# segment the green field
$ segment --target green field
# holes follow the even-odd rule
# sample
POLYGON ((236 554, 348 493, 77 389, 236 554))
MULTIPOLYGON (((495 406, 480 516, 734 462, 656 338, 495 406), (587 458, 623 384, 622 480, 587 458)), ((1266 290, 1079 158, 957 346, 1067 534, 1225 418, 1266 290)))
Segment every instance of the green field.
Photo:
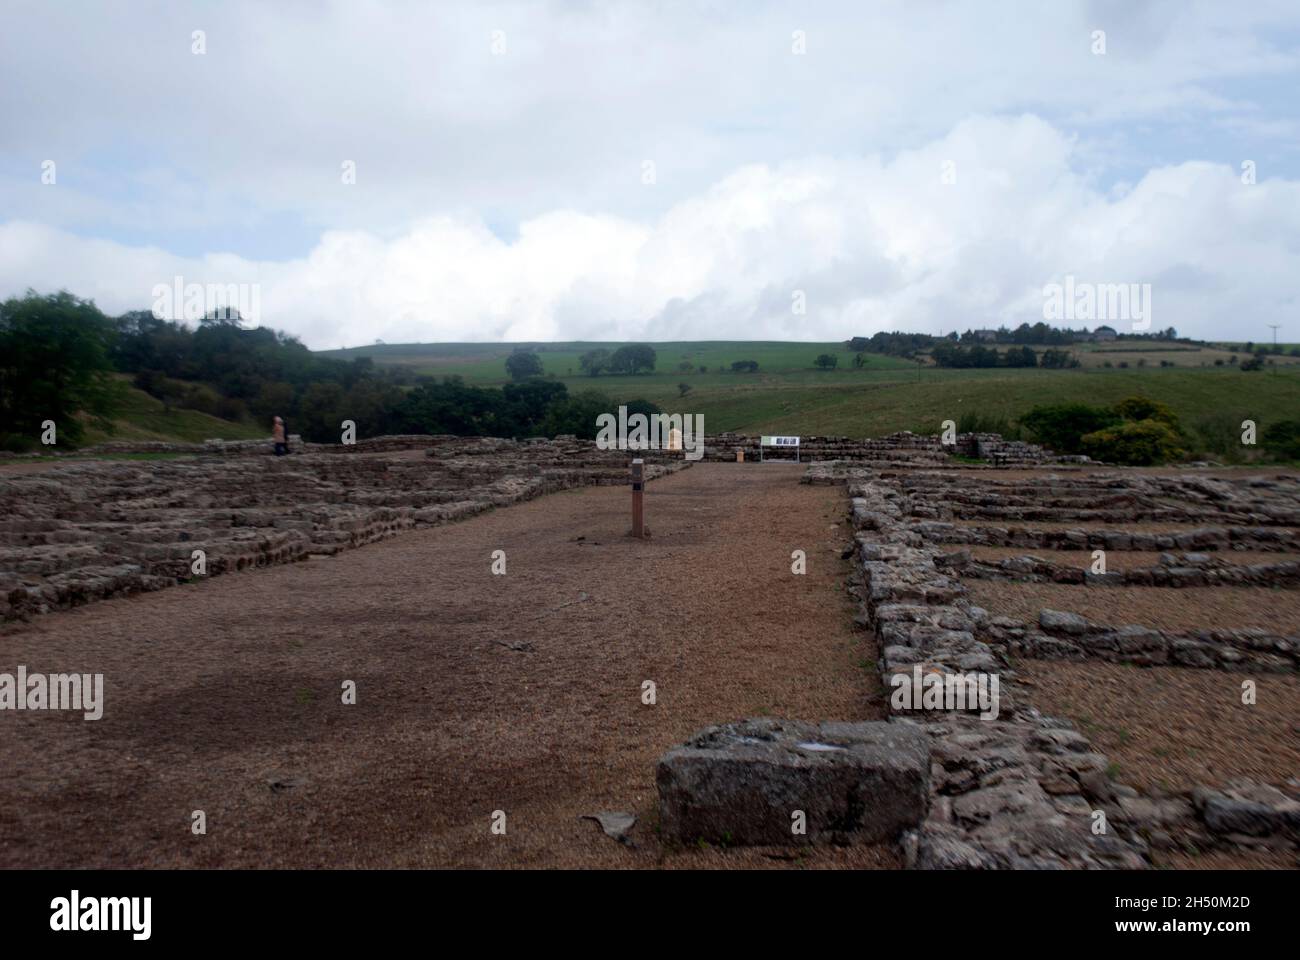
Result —
MULTIPOLYGON (((707 432, 784 433, 806 435, 877 436, 899 430, 935 429, 942 420, 960 421, 965 413, 1012 421, 1038 404, 1073 402, 1108 404, 1138 393, 1170 405, 1188 428, 1200 434, 1226 436, 1238 430, 1242 419, 1254 419, 1261 427, 1275 420, 1300 418, 1300 367, 1289 365, 1248 374, 1232 367, 1184 366, 1161 369, 1153 358, 1145 368, 1109 369, 1088 364, 1075 370, 1013 369, 949 370, 871 354, 864 370, 851 367, 853 354, 840 343, 738 342, 657 342, 658 370, 650 375, 589 377, 578 374, 578 355, 597 346, 615 348, 621 344, 537 344, 546 372, 565 382, 571 391, 597 388, 619 402, 642 397, 671 412, 704 414, 707 432), (742 359, 758 360, 761 369, 755 374, 720 373, 717 368, 742 359), (838 354, 840 367, 827 373, 812 368, 813 359, 822 352, 838 354), (707 373, 677 371, 682 360, 710 368, 707 373), (679 399, 678 383, 690 384, 688 396, 679 399)), ((378 364, 398 364, 432 375, 459 374, 472 383, 493 387, 508 382, 503 363, 516 344, 411 344, 377 346, 330 352, 334 356, 373 356, 378 364)))
POLYGON ((162 402, 135 388, 127 386, 122 405, 113 421, 113 432, 106 432, 88 423, 80 445, 88 445, 111 441, 157 441, 195 443, 210 439, 235 440, 269 438, 270 429, 224 420, 199 411, 177 408, 167 408, 162 402))

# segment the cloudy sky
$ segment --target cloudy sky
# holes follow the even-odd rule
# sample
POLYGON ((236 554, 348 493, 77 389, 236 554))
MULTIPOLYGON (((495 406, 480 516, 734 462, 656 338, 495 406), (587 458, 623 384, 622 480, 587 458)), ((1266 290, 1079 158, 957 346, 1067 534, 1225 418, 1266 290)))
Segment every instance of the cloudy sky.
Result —
POLYGON ((314 348, 414 340, 839 339, 889 328, 933 332, 1041 320, 1046 283, 1151 283, 1153 326, 1196 336, 1265 340, 1278 322, 1283 340, 1300 338, 1300 5, 1282 2, 1039 2, 655 3, 179 2, 98 3, 0 0, 0 295, 67 288, 113 313, 152 307, 159 283, 257 284, 262 323, 293 332, 314 348))

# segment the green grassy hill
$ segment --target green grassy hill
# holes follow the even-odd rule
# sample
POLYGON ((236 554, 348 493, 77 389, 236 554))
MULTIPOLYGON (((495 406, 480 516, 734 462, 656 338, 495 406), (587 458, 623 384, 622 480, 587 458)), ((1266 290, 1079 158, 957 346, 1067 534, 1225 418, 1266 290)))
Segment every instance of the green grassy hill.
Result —
POLYGON ((459 374, 472 383, 492 387, 508 382, 503 361, 517 345, 537 348, 547 373, 565 382, 571 391, 596 388, 619 401, 642 397, 669 411, 704 414, 707 431, 771 432, 807 435, 877 436, 897 430, 935 429, 941 421, 975 413, 990 422, 1014 420, 1038 404, 1074 402, 1108 404, 1139 393, 1170 405, 1188 428, 1200 434, 1225 437, 1238 432, 1242 419, 1254 419, 1261 427, 1274 420, 1300 418, 1300 366, 1292 364, 1252 373, 1212 365, 1213 352, 1179 354, 1176 368, 1159 368, 1159 358, 1170 354, 1152 354, 1145 368, 1105 368, 1086 361, 1084 368, 1071 370, 1019 369, 957 370, 937 368, 869 353, 865 369, 852 368, 853 354, 840 343, 741 342, 711 341, 654 343, 659 360, 655 374, 589 377, 578 374, 578 356, 597 345, 613 349, 622 344, 561 343, 536 345, 496 344, 420 344, 382 345, 329 352, 339 357, 372 356, 378 364, 400 364, 430 375, 459 374), (839 356, 839 368, 822 372, 812 367, 816 355, 826 352, 839 356), (731 361, 757 359, 761 368, 754 374, 731 373, 731 361), (696 368, 688 373, 676 369, 683 360, 696 368), (692 387, 684 398, 679 397, 678 383, 692 387))
POLYGON ((133 387, 127 386, 122 407, 113 422, 114 432, 108 433, 88 424, 80 445, 84 446, 109 441, 156 441, 192 443, 215 438, 231 440, 268 438, 270 433, 269 428, 224 420, 198 411, 175 408, 167 409, 162 402, 133 387))

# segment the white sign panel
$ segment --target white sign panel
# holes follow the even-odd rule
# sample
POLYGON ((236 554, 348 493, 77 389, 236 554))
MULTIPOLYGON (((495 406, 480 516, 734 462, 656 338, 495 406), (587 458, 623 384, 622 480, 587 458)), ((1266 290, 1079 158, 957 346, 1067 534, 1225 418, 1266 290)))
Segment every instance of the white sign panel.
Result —
POLYGON ((763 446, 784 447, 798 447, 800 442, 800 437, 796 436, 761 436, 761 443, 763 446))

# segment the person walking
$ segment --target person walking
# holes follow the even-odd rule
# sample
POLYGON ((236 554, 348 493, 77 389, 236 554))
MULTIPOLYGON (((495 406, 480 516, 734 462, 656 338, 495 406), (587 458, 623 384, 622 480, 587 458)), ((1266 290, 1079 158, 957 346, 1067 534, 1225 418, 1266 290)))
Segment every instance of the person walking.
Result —
POLYGON ((283 419, 279 416, 275 416, 273 422, 273 432, 274 454, 280 456, 287 454, 288 449, 286 428, 283 419))

